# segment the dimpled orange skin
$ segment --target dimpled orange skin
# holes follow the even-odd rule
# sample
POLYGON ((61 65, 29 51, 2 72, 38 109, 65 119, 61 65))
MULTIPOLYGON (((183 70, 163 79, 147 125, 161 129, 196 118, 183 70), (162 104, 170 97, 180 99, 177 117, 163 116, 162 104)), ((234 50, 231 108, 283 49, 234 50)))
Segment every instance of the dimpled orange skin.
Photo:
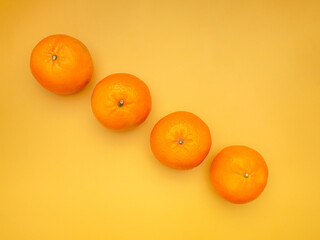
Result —
POLYGON ((36 79, 43 87, 52 92, 59 94, 71 94, 79 91, 87 85, 91 78, 93 70, 93 63, 89 52, 86 46, 78 40, 69 36, 60 34, 58 35, 54 35, 47 37, 39 42, 32 51, 30 62, 30 66, 32 73, 36 79))
POLYGON ((100 81, 96 86, 91 97, 91 104, 94 115, 100 123, 111 130, 120 131, 128 130, 136 127, 146 120, 151 110, 151 95, 148 86, 140 79, 130 74, 124 73, 117 73, 109 76, 100 81))
POLYGON ((225 199, 233 203, 246 203, 252 201, 260 195, 266 186, 268 177, 268 169, 266 163, 261 155, 257 151, 245 146, 229 146, 222 150, 213 160, 211 168, 211 180, 214 187, 218 194, 222 196, 225 199))
POLYGON ((170 114, 161 119, 153 128, 150 139, 150 143, 152 151, 156 158, 163 164, 171 168, 183 170, 194 168, 200 164, 205 158, 209 152, 211 145, 211 137, 209 127, 198 117, 190 112, 179 111, 170 114))

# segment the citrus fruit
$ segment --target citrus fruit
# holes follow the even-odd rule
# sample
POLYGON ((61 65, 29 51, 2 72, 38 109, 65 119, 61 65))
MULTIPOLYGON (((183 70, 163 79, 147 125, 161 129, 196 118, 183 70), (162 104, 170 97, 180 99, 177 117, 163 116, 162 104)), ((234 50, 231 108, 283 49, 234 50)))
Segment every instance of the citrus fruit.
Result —
POLYGON ((112 130, 122 131, 131 129, 139 125, 145 121, 151 110, 151 97, 149 89, 143 81, 133 75, 125 73, 117 73, 109 76, 100 81, 96 86, 91 97, 91 104, 93 112, 98 121, 106 127, 112 130))
POLYGON ((167 115, 157 122, 152 131, 150 139, 150 143, 152 151, 155 156, 162 164, 175 169, 190 169, 199 165, 206 157, 211 147, 211 135, 208 126, 197 116, 192 113, 183 111, 179 111, 167 115))
POLYGON ((30 65, 32 73, 36 79, 43 87, 52 92, 59 94, 71 94, 79 91, 87 85, 91 78, 93 70, 93 63, 89 52, 86 46, 78 40, 72 37, 65 35, 59 34, 47 37, 42 40, 36 45, 31 54, 30 65))
POLYGON ((261 155, 257 151, 245 146, 230 146, 223 149, 213 160, 211 168, 211 181, 218 194, 222 196, 225 199, 233 203, 245 203, 253 200, 261 194, 267 184, 268 174, 268 169, 266 163, 261 155))

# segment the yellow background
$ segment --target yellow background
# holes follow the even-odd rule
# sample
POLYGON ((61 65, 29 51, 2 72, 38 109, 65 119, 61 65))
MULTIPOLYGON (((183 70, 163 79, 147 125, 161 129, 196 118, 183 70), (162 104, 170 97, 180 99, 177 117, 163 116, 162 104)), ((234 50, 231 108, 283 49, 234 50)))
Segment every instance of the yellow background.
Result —
POLYGON ((0 183, 0 240, 124 239, 320 239, 320 61, 320 1, 214 1, 210 0, 152 1, 145 0, 81 1, 51 0, 2 1, 0 5, 1 128, 0 183), (91 83, 80 93, 69 96, 55 95, 42 88, 33 77, 29 68, 29 60, 32 49, 42 38, 55 33, 68 34, 81 40, 90 49, 95 68, 91 83), (149 137, 152 127, 162 116, 177 110, 185 110, 197 114, 209 125, 214 143, 207 158, 199 167, 188 171, 178 171, 164 167, 153 157, 149 145, 149 137), (146 122, 137 129, 123 133, 111 132, 98 123, 91 112, 90 97, 95 84, 104 77, 115 72, 127 72, 138 76, 148 84, 153 98, 153 108, 146 122), (213 158, 224 146, 240 144, 252 147, 263 155, 268 165, 270 174, 267 187, 258 199, 248 204, 238 205, 229 203, 218 196, 210 183, 209 170, 213 158))

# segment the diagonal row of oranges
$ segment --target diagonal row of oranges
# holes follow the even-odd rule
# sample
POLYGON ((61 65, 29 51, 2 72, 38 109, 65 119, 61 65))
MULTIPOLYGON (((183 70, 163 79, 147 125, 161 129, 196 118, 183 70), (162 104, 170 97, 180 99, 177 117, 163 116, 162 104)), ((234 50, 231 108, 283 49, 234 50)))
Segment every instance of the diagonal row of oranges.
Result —
MULTIPOLYGON (((93 63, 88 49, 83 43, 72 37, 65 35, 52 35, 40 41, 32 51, 30 63, 31 71, 38 82, 49 91, 59 94, 71 94, 79 91, 85 87, 91 78, 93 70, 93 63)), ((151 132, 150 141, 151 150, 156 158, 163 164, 169 167, 183 170, 193 168, 201 164, 208 154, 211 147, 211 135, 208 126, 197 116, 189 112, 179 111, 170 114, 160 119, 151 132)), ((108 128, 117 131, 125 131, 136 127, 145 121, 151 111, 151 96, 148 86, 140 79, 130 74, 124 73, 116 73, 105 78, 96 85, 91 98, 92 111, 99 122, 108 128)), ((210 173, 213 186, 220 195, 227 200, 234 203, 245 203, 251 201, 260 195, 266 186, 268 175, 268 168, 262 156, 254 150, 245 146, 229 146, 216 155, 212 163, 210 173)))

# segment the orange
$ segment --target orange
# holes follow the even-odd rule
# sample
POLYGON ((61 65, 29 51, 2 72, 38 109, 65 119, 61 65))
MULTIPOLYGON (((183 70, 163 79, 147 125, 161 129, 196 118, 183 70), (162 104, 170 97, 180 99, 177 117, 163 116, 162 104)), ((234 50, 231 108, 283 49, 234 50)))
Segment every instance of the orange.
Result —
POLYGON ((162 164, 175 169, 190 169, 199 165, 206 157, 211 147, 211 135, 208 126, 197 116, 189 112, 179 111, 170 114, 162 118, 154 127, 151 134, 150 141, 152 151, 155 156, 162 164))
POLYGON ((151 110, 151 97, 149 89, 143 81, 133 75, 125 73, 117 73, 109 76, 100 81, 96 86, 91 97, 91 104, 93 112, 98 121, 106 127, 112 130, 122 131, 131 129, 139 125, 145 121, 151 110))
POLYGON ((222 150, 213 160, 211 168, 211 181, 218 194, 222 196, 225 199, 233 203, 246 203, 255 199, 261 194, 267 184, 268 174, 268 169, 266 163, 261 155, 257 151, 245 146, 229 146, 222 150))
POLYGON ((59 34, 61 35, 54 35, 47 37, 39 42, 32 51, 30 65, 32 73, 36 79, 43 87, 52 92, 59 94, 71 94, 79 91, 87 85, 91 78, 93 70, 93 63, 89 51, 83 43, 73 37, 59 34))

